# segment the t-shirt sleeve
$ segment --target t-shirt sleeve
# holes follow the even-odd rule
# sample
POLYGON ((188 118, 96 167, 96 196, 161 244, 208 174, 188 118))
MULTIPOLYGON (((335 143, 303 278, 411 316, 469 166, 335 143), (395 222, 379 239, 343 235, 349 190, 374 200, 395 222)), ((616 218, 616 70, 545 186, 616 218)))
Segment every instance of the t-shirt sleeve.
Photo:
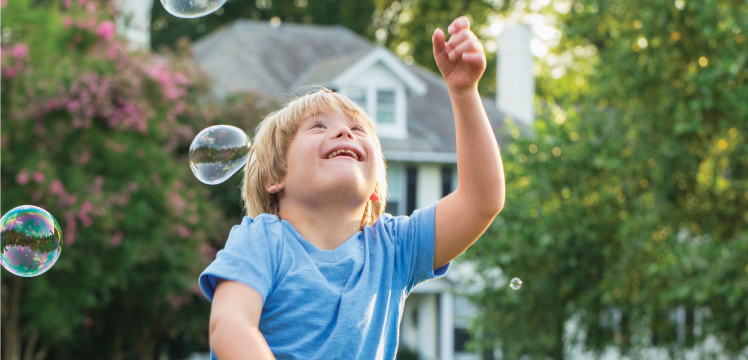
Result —
POLYGON ((282 232, 275 231, 260 217, 256 220, 250 217, 244 217, 242 223, 233 227, 224 248, 218 252, 216 258, 204 271, 199 278, 199 285, 206 298, 212 302, 218 278, 242 283, 256 290, 261 296, 264 302, 273 288, 275 271, 278 267, 279 261, 282 232))
POLYGON ((406 293, 410 293, 415 286, 427 280, 441 277, 445 275, 449 267, 450 262, 435 270, 433 268, 435 245, 435 210, 438 203, 435 203, 425 208, 415 210, 411 216, 400 216, 391 218, 392 223, 396 256, 396 270, 398 275, 406 281, 406 293))

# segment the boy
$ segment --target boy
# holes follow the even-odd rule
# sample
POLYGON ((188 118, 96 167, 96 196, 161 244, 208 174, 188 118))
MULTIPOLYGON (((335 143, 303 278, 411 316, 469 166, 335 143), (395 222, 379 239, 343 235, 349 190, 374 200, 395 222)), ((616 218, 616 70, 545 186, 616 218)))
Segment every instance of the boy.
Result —
POLYGON ((446 44, 444 32, 437 28, 432 38, 435 59, 449 89, 456 125, 459 186, 456 191, 429 207, 415 211, 410 217, 383 214, 387 189, 383 156, 371 120, 355 102, 335 93, 320 91, 295 99, 263 121, 258 128, 245 173, 243 199, 249 216, 232 229, 225 247, 200 277, 200 287, 211 302, 210 339, 213 359, 395 359, 398 342, 399 324, 405 298, 418 283, 445 275, 451 260, 463 253, 488 227, 504 205, 504 176, 498 146, 476 88, 486 66, 485 54, 466 17, 459 17, 449 26, 450 40, 446 44))

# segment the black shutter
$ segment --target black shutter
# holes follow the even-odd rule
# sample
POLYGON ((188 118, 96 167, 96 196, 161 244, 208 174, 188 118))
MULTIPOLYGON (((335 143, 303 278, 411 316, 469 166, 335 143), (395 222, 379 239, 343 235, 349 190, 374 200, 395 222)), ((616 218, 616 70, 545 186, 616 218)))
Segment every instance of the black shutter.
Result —
POLYGON ((407 215, 411 215, 416 208, 417 177, 418 171, 417 167, 409 167, 406 169, 407 191, 407 212, 406 210, 407 215))
POLYGON ((442 168, 442 197, 449 195, 452 191, 452 172, 453 170, 451 166, 446 166, 442 168))

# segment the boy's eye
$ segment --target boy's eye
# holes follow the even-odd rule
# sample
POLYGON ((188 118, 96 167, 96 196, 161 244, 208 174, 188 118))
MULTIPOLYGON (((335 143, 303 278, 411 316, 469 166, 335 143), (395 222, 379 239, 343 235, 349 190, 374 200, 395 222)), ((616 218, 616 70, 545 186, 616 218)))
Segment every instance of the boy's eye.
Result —
POLYGON ((361 132, 364 132, 364 130, 361 126, 355 125, 351 128, 353 129, 361 132))
POLYGON ((314 125, 313 128, 316 128, 321 126, 322 128, 326 128, 326 126, 325 125, 321 123, 318 123, 314 125))

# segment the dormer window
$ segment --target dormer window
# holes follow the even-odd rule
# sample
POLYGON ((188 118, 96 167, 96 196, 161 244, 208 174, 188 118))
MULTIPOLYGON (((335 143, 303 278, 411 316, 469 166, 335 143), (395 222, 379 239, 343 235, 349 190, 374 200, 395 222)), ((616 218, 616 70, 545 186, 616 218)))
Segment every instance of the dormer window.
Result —
POLYGON ((377 99, 376 118, 377 122, 384 124, 395 124, 395 89, 377 89, 377 99))
POLYGON ((363 109, 367 110, 367 95, 367 90, 366 88, 358 87, 354 87, 349 90, 349 98, 360 105, 363 109))

